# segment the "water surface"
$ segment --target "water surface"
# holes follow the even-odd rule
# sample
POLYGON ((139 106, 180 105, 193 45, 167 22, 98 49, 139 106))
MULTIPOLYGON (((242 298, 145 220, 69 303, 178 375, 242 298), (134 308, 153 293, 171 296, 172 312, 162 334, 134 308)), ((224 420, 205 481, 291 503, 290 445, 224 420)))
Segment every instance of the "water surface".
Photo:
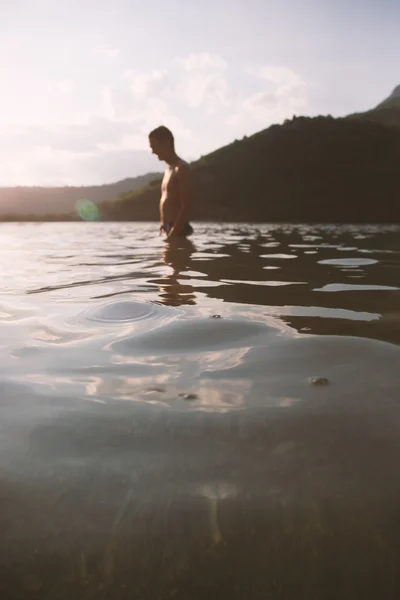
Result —
POLYGON ((162 598, 190 599, 215 598, 397 598, 400 592, 398 569, 400 534, 398 523, 400 439, 400 227, 391 226, 197 225, 192 240, 168 246, 156 235, 155 224, 2 224, 0 319, 0 523, 0 591, 3 598, 89 599, 162 598))

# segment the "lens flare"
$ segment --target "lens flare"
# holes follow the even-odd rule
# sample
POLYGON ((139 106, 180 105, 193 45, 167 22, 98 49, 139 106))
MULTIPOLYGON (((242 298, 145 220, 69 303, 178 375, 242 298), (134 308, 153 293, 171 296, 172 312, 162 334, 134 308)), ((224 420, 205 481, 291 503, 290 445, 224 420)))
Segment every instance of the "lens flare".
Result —
POLYGON ((94 202, 87 199, 81 199, 76 202, 75 206, 75 210, 82 220, 87 221, 94 221, 99 219, 99 211, 97 206, 94 202))

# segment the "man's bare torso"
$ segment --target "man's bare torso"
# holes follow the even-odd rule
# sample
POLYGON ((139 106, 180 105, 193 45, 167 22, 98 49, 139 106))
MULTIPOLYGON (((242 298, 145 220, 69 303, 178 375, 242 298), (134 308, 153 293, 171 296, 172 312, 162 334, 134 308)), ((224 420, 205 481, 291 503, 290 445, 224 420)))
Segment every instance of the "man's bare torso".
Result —
POLYGON ((179 196, 179 192, 178 173, 179 169, 189 169, 188 164, 180 158, 176 165, 170 166, 166 169, 162 182, 161 187, 160 212, 160 220, 162 224, 175 223, 181 209, 181 200, 179 196))

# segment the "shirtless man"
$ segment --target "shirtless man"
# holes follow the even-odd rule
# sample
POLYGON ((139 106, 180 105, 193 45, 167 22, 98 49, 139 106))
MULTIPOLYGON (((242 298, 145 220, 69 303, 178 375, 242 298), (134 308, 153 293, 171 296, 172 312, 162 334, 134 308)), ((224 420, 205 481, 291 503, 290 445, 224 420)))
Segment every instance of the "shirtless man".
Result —
POLYGON ((160 211, 160 233, 165 232, 167 241, 176 237, 187 236, 194 232, 189 222, 189 217, 192 192, 190 167, 187 163, 177 156, 174 145, 174 137, 170 130, 164 126, 160 126, 149 133, 149 142, 151 150, 160 160, 165 161, 168 165, 163 178, 161 188, 160 211))

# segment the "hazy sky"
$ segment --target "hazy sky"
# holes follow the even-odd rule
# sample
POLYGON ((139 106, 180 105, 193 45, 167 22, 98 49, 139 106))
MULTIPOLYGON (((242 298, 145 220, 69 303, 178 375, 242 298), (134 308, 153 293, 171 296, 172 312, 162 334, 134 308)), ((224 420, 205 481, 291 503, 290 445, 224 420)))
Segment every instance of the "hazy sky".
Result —
POLYGON ((149 130, 161 124, 169 125, 175 134, 178 152, 185 158, 193 159, 231 141, 296 115, 330 114, 338 116, 371 108, 385 98, 400 81, 400 0, 139 0, 0 0, 0 185, 73 185, 111 182, 163 167, 149 152, 147 137, 149 130))

